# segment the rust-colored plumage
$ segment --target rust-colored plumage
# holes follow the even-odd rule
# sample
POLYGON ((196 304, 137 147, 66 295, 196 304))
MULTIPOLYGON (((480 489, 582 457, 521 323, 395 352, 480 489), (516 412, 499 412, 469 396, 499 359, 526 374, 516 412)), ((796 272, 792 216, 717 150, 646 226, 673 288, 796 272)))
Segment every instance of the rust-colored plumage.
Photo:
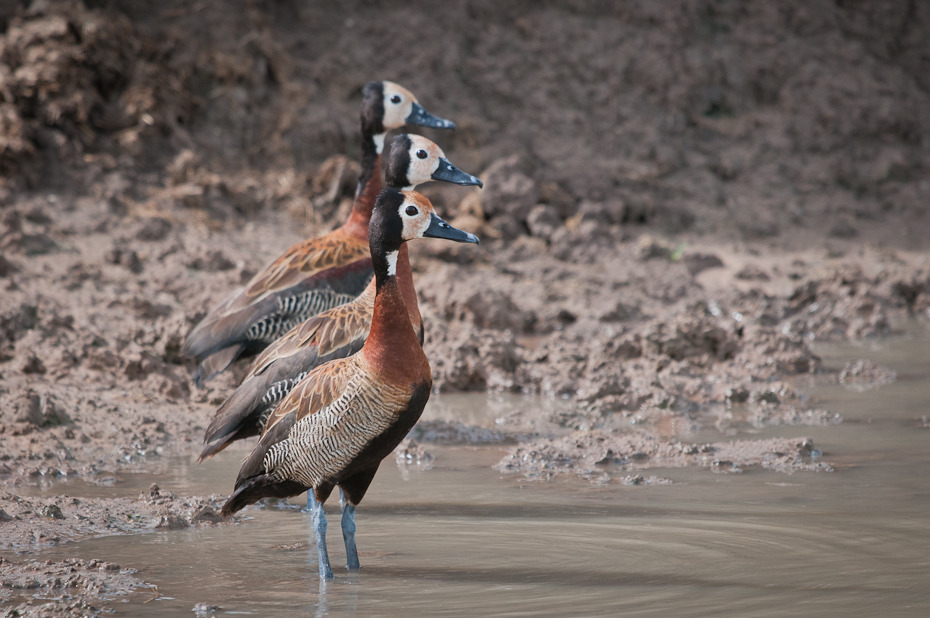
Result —
MULTIPOLYGON (((274 342, 256 359, 242 383, 217 411, 205 433, 205 446, 200 456, 201 460, 218 452, 234 441, 256 435, 260 432, 270 411, 305 374, 321 363, 353 354, 360 349, 369 332, 375 295, 374 279, 362 294, 352 301, 306 320, 274 342)), ((463 184, 481 185, 480 180, 453 167, 437 144, 423 137, 414 135, 400 135, 395 137, 385 172, 387 185, 401 188, 410 189, 439 175, 441 180, 463 184)), ((397 281, 412 325, 422 344, 422 324, 406 245, 400 245, 397 263, 397 281)))
POLYGON ((422 108, 410 92, 396 84, 387 81, 369 83, 363 90, 364 99, 361 117, 362 137, 362 170, 352 212, 344 225, 329 234, 294 245, 280 257, 253 277, 251 281, 212 310, 189 332, 181 351, 201 361, 196 377, 199 383, 222 371, 241 354, 257 352, 308 317, 347 302, 361 293, 370 280, 372 272, 367 244, 368 224, 375 198, 382 186, 378 171, 386 132, 408 123, 441 128, 455 128, 451 122, 431 115, 422 108))
POLYGON ((325 236, 305 241, 293 246, 285 253, 252 279, 246 287, 242 296, 246 302, 256 302, 267 296, 296 285, 313 274, 328 270, 369 258, 367 239, 362 239, 340 228, 325 236))
MULTIPOLYGON (((417 421, 429 397, 431 385, 430 367, 410 320, 397 277, 398 252, 404 241, 421 237, 435 237, 464 242, 477 242, 477 238, 449 226, 437 216, 428 200, 415 192, 386 189, 377 200, 370 235, 371 255, 377 284, 370 330, 361 351, 347 358, 337 359, 315 368, 290 392, 269 417, 257 446, 241 467, 234 492, 222 509, 226 516, 265 496, 285 497, 311 489, 319 507, 339 485, 352 512, 366 492, 382 459, 390 453, 417 421)), ((320 506, 314 513, 317 534, 321 574, 332 577, 325 551, 325 519, 320 506)), ((354 523, 352 519, 351 552, 347 535, 347 553, 354 554, 354 523)))

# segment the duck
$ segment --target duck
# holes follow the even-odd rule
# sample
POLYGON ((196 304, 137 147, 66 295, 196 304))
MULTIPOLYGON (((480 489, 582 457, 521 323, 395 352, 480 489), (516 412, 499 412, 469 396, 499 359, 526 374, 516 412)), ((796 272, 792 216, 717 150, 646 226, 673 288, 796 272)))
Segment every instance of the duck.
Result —
MULTIPOLYGON (((330 309, 306 320, 274 342, 256 358, 239 386, 216 411, 204 435, 204 446, 198 461, 211 457, 235 441, 259 434, 272 410, 309 371, 319 364, 356 353, 363 345, 370 329, 376 291, 374 278, 362 293, 352 301, 330 309)), ((442 149, 431 140, 416 134, 399 134, 393 138, 385 166, 385 185, 409 191, 428 180, 443 180, 465 185, 483 186, 480 179, 463 172, 450 163, 442 149)), ((424 332, 406 244, 399 249, 396 276, 412 324, 422 346, 424 332)))
POLYGON ((368 225, 375 199, 382 187, 379 170, 387 132, 409 124, 441 129, 455 129, 454 122, 428 113, 409 90, 390 80, 367 83, 362 90, 361 132, 362 140, 361 170, 352 210, 344 224, 326 235, 309 239, 294 245, 260 271, 243 287, 235 291, 211 310, 190 330, 181 348, 182 353, 199 361, 194 378, 198 386, 224 370, 241 355, 258 353, 274 340, 308 317, 344 303, 359 295, 370 281, 372 272, 368 248, 368 225))
POLYGON ((327 526, 323 505, 334 489, 338 486, 344 499, 341 521, 349 571, 360 569, 355 534, 355 511, 373 480, 381 461, 393 451, 420 417, 430 395, 432 384, 430 365, 412 325, 397 275, 400 249, 406 241, 424 237, 478 244, 479 238, 445 223, 436 213, 429 199, 413 191, 386 188, 378 196, 371 219, 369 243, 376 289, 370 332, 359 353, 317 366, 289 392, 271 414, 254 449, 242 464, 232 493, 221 510, 227 517, 264 497, 286 498, 308 491, 321 580, 334 578, 325 541, 327 526))

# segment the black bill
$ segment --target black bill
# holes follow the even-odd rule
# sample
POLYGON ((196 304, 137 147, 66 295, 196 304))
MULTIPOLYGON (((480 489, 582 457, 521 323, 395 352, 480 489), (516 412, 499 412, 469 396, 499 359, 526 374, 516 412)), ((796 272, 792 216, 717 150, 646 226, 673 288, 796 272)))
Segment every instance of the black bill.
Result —
POLYGON ((418 103, 414 102, 410 113, 405 120, 405 124, 413 124, 432 128, 443 129, 455 129, 455 124, 451 121, 435 116, 428 112, 418 103))
POLYGON ((444 181, 464 185, 476 185, 483 188, 483 182, 477 177, 466 173, 457 168, 445 158, 440 158, 439 168, 430 176, 434 180, 444 181))
POLYGON ((450 225, 441 218, 435 214, 431 214, 431 221, 429 226, 424 233, 424 237, 438 238, 445 239, 457 242, 479 244, 479 239, 475 235, 456 228, 450 225))

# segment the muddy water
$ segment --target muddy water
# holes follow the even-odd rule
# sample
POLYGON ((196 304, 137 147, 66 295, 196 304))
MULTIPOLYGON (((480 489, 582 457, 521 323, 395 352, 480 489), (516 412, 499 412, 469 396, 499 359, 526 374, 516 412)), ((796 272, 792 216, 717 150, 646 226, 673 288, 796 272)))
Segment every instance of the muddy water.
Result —
MULTIPOLYGON (((662 487, 596 486, 575 479, 530 485, 495 473, 488 467, 502 455, 501 447, 430 447, 436 457, 433 469, 399 468, 388 459, 358 513, 361 573, 346 574, 336 504, 329 505, 329 547, 337 579, 320 584, 307 516, 295 508, 271 507, 246 511, 253 518, 238 525, 96 539, 51 550, 42 555, 93 557, 141 568, 140 577, 159 586, 146 603, 136 601, 118 609, 135 616, 189 616, 196 603, 217 606, 216 615, 551 615, 734 616, 765 615, 847 616, 930 615, 930 433, 925 416, 930 414, 930 359, 925 355, 930 339, 926 332, 870 344, 817 349, 829 367, 840 368, 847 358, 867 358, 898 371, 896 383, 862 392, 834 384, 808 384, 813 405, 841 413, 844 423, 825 427, 756 427, 732 417, 727 424, 727 436, 810 435, 837 472, 785 475, 763 471, 717 475, 705 469, 651 471, 675 482, 662 487)), ((153 481, 177 493, 212 493, 230 488, 242 450, 199 467, 186 458, 167 461, 151 474, 134 475, 107 490, 132 494, 153 481)), ((475 413, 470 421, 491 424, 512 401, 445 397, 434 415, 475 413)), ((684 438, 722 439, 714 429, 684 438)))

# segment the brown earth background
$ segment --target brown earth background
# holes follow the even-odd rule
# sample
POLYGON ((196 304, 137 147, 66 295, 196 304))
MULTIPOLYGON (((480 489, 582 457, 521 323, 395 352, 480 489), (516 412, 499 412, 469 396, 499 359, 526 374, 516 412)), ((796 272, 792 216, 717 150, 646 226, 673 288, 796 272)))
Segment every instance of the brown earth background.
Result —
MULTIPOLYGON (((82 523, 72 515, 133 511, 141 528, 213 522, 217 497, 181 497, 155 489, 138 500, 23 499, 17 489, 46 479, 127 470, 146 458, 196 453, 206 421, 235 385, 244 365, 196 390, 191 381, 192 363, 178 354, 183 336, 207 309, 293 243, 341 224, 349 208, 358 170, 360 89, 368 80, 391 79, 411 89, 427 109, 459 124, 455 134, 424 130, 460 169, 482 176, 485 190, 433 185, 422 188, 447 220, 482 237, 480 248, 420 242, 410 248, 438 391, 512 391, 566 399, 566 407, 520 406, 492 433, 459 423, 425 423, 415 434, 421 442, 486 441, 510 444, 498 469, 537 480, 572 473, 599 482, 648 482, 634 471, 667 465, 830 471, 830 463, 804 435, 804 425, 842 423, 842 410, 822 410, 796 390, 797 376, 824 372, 810 343, 889 335, 906 319, 930 319, 930 218, 930 5, 915 0, 749 3, 721 1, 643 2, 389 2, 4 0, 0 7, 0 549, 24 551, 93 534, 135 529, 82 523), (740 406, 754 423, 797 425, 797 438, 693 445, 676 438, 709 406, 740 406)), ((73 586, 71 600, 47 610, 80 612, 98 602, 99 578, 121 573, 105 564, 53 565, 44 580, 21 558, 0 561, 4 582, 61 580, 60 568, 92 573, 73 586)), ((887 369, 860 360, 829 379, 874 384, 895 379, 887 369)))

